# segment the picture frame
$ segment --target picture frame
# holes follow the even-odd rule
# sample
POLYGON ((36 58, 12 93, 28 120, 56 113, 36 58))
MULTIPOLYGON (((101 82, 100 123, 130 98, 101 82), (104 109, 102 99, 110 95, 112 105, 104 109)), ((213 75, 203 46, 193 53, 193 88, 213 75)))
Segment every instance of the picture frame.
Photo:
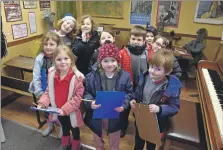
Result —
POLYGON ((36 16, 35 12, 29 12, 28 14, 29 26, 30 30, 30 34, 37 33, 37 27, 36 20, 36 16))
POLYGON ((156 26, 170 27, 174 28, 178 28, 180 15, 181 7, 181 5, 182 1, 158 1, 157 13, 156 22, 156 26))
POLYGON ((194 22, 200 23, 213 24, 219 24, 217 25, 223 24, 223 13, 222 9, 219 8, 223 6, 223 1, 215 0, 217 1, 197 1, 196 11, 195 14, 194 18, 194 22))
POLYGON ((6 21, 8 22, 21 21, 22 19, 22 15, 21 6, 19 5, 5 5, 4 7, 5 11, 6 21))
POLYGON ((40 11, 47 10, 51 10, 51 6, 50 1, 39 1, 40 11))
POLYGON ((123 16, 123 12, 124 2, 122 1, 83 1, 82 4, 82 14, 87 15, 87 14, 97 18, 108 18, 121 19, 125 18, 123 16))
POLYGON ((23 1, 23 8, 26 9, 33 9, 37 7, 37 1, 23 1))
POLYGON ((20 5, 20 1, 3 1, 4 5, 20 5))
POLYGON ((27 24, 26 23, 23 23, 19 24, 15 24, 11 25, 13 37, 14 41, 16 39, 25 38, 23 37, 28 37, 28 33, 27 24))

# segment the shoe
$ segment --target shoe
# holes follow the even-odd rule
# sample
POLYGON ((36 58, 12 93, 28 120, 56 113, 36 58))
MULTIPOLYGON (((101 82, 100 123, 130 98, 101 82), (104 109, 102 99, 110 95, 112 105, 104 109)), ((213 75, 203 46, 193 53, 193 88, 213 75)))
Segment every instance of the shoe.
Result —
POLYGON ((60 125, 60 130, 58 134, 58 137, 60 140, 63 135, 62 127, 60 125))
POLYGON ((61 139, 61 145, 55 150, 66 150, 71 146, 70 137, 71 136, 62 136, 61 139))
POLYGON ((42 131, 42 136, 47 137, 45 136, 49 136, 50 132, 51 134, 54 129, 54 125, 53 122, 47 122, 47 128, 46 129, 42 131))
POLYGON ((121 130, 121 134, 120 137, 123 138, 126 134, 126 128, 125 130, 121 130))
POLYGON ((80 140, 72 140, 72 150, 80 150, 80 146, 81 148, 80 144, 80 140))

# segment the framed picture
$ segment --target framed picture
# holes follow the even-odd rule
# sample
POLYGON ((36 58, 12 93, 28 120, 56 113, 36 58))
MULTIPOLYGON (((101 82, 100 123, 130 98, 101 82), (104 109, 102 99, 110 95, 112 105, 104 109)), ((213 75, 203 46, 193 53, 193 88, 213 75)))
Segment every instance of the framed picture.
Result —
POLYGON ((194 22, 202 23, 213 24, 223 24, 223 1, 215 0, 217 1, 197 1, 197 5, 194 20, 194 22))
POLYGON ((39 1, 40 9, 40 11, 46 10, 50 10, 51 6, 50 5, 50 1, 39 1))
POLYGON ((83 14, 88 14, 94 17, 103 18, 110 18, 123 19, 123 10, 124 2, 122 1, 83 1, 82 4, 82 8, 83 14))
POLYGON ((3 1, 4 5, 9 5, 13 4, 20 5, 20 1, 3 1))
POLYGON ((145 25, 148 23, 150 24, 151 23, 152 9, 152 4, 153 2, 151 1, 139 0, 137 1, 131 1, 131 5, 130 18, 130 24, 145 25))
POLYGON ((161 26, 166 26, 176 28, 178 27, 180 15, 181 5, 181 1, 158 1, 157 16, 156 21, 156 25, 158 26, 163 25, 161 26))
POLYGON ((35 1, 23 1, 24 10, 25 9, 32 9, 37 7, 37 2, 35 1))
POLYGON ((36 19, 36 15, 35 12, 30 12, 28 13, 29 23, 30 31, 31 35, 32 33, 36 33, 37 31, 36 19))
POLYGON ((5 5, 4 7, 5 11, 6 21, 9 22, 18 21, 22 20, 22 14, 20 5, 5 5))
POLYGON ((21 38, 26 37, 28 36, 28 32, 27 25, 26 23, 21 23, 23 24, 15 24, 11 25, 12 29, 13 37, 13 39, 17 39, 21 38))

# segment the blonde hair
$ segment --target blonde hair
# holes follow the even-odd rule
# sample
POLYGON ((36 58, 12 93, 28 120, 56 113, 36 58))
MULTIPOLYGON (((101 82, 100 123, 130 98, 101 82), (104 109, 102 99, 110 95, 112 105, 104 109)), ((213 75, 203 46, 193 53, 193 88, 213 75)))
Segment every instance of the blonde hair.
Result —
POLYGON ((155 41, 161 38, 163 41, 163 45, 165 46, 165 50, 169 45, 169 40, 165 37, 161 35, 156 35, 154 38, 153 42, 157 42, 155 41))
POLYGON ((95 30, 96 32, 97 30, 96 23, 95 22, 91 16, 89 15, 85 15, 77 19, 77 24, 78 32, 81 32, 81 26, 84 22, 85 19, 89 18, 91 20, 92 26, 92 30, 91 31, 95 30))
POLYGON ((133 35, 139 37, 137 36, 142 36, 145 41, 146 35, 146 31, 143 27, 139 26, 135 26, 131 29, 130 34, 131 35, 133 35))
POLYGON ((42 36, 40 47, 40 50, 43 51, 44 45, 47 41, 51 39, 52 41, 56 42, 57 46, 60 45, 61 45, 62 42, 61 39, 57 33, 52 31, 50 31, 48 32, 42 36))
MULTIPOLYGON (((75 21, 74 23, 74 27, 71 32, 66 35, 73 40, 75 34, 77 30, 76 29, 76 25, 77 25, 75 21)), ((62 26, 63 22, 61 18, 60 20, 58 20, 56 28, 58 32, 61 28, 61 24, 62 26)))
POLYGON ((172 68, 173 70, 174 62, 174 56, 172 51, 166 49, 162 49, 160 50, 155 52, 153 55, 151 60, 149 60, 149 64, 152 65, 164 67, 164 69, 166 73, 171 72, 172 68))
POLYGON ((62 45, 58 46, 53 54, 53 60, 56 70, 58 70, 57 66, 55 65, 56 63, 55 62, 56 58, 62 51, 66 53, 71 60, 71 67, 74 72, 76 69, 77 69, 75 64, 76 60, 76 56, 74 55, 69 47, 65 45, 62 45))

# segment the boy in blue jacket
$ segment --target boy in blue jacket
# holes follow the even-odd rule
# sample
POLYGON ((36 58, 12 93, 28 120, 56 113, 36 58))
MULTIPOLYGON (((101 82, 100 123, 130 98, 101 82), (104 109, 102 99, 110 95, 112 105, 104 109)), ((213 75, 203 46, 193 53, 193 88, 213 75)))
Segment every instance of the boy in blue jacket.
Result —
MULTIPOLYGON (((162 139, 166 129, 168 122, 168 118, 174 116, 178 111, 180 104, 179 97, 181 89, 181 83, 178 78, 173 75, 169 75, 173 68, 174 60, 174 56, 172 52, 164 49, 163 50, 155 52, 151 59, 149 63, 149 70, 140 76, 139 83, 134 94, 134 99, 130 101, 130 104, 133 109, 136 107, 136 103, 142 103, 147 104, 150 111, 150 113, 156 113, 157 115, 159 127, 161 135, 161 139, 162 139)), ((148 141, 146 141, 140 138, 136 124, 135 125, 136 129, 135 140, 135 145, 134 150, 143 150, 145 142, 147 143, 147 150, 155 150, 156 145, 148 141)))

